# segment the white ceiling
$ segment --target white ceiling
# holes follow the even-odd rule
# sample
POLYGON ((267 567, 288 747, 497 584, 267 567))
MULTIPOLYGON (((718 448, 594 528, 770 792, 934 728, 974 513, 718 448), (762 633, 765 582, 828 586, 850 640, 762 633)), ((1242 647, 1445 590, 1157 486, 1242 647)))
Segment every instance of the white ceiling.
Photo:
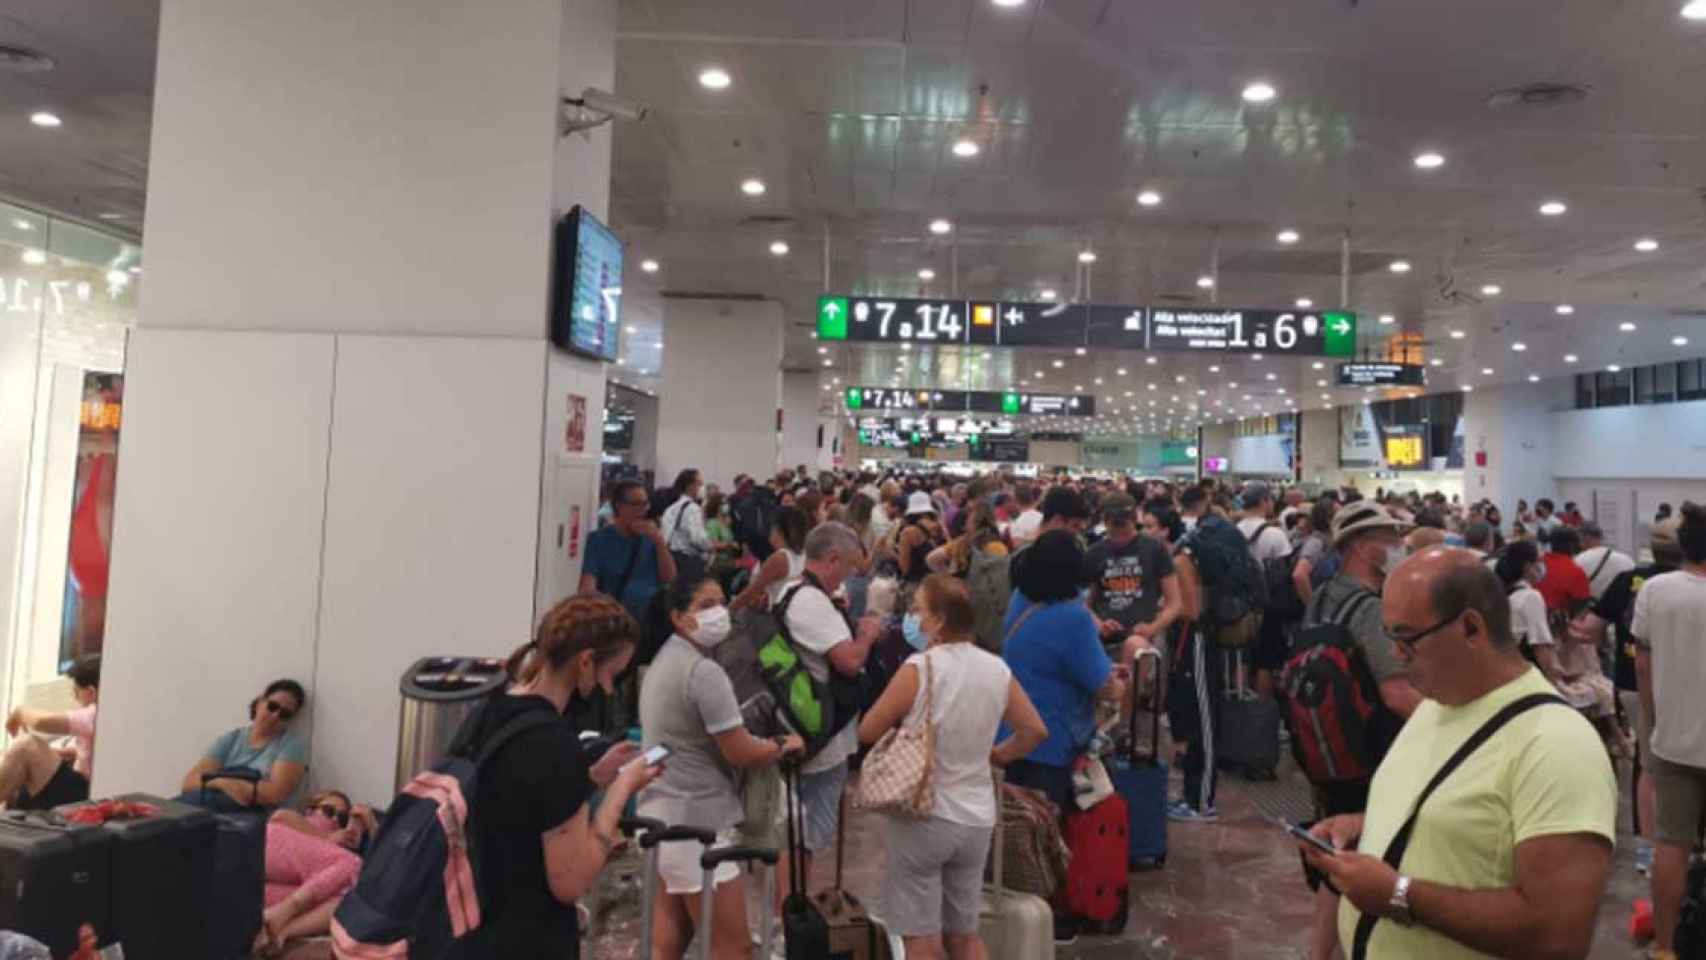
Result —
MULTIPOLYGON (((755 295, 780 300, 790 321, 786 366, 853 383, 886 384, 896 371, 896 348, 836 345, 825 368, 809 333, 828 233, 830 286, 835 292, 944 295, 960 296, 1030 298, 1045 287, 1080 296, 1076 252, 1095 248, 1088 298, 1104 302, 1206 302, 1195 282, 1219 254, 1221 304, 1282 307, 1301 297, 1338 307, 1340 238, 1348 232, 1354 253, 1350 306, 1363 315, 1363 348, 1378 351, 1396 330, 1422 336, 1433 392, 1705 353, 1706 305, 1706 26, 1677 16, 1683 0, 1293 0, 1212 0, 1154 5, 1122 0, 1031 0, 1011 10, 976 0, 621 0, 617 92, 651 105, 648 121, 618 126, 610 220, 630 245, 628 362, 614 375, 655 389, 665 291, 755 295), (1490 93, 1539 80, 1591 86, 1585 102, 1548 109, 1489 109, 1490 93), (1238 91, 1258 77, 1279 89, 1272 104, 1247 106, 1238 91), (732 74, 729 90, 705 91, 695 78, 709 64, 732 74), (1424 147, 1446 155, 1444 168, 1423 173, 1410 160, 1424 147), (1538 204, 1554 197, 1570 205, 1564 217, 1539 217, 1538 204), (738 184, 753 175, 767 182, 763 198, 743 196, 738 184), (969 161, 949 151, 964 136, 983 148, 969 161), (1141 188, 1165 195, 1158 208, 1135 204, 1141 188), (927 231, 936 216, 954 220, 950 238, 927 231), (1415 264, 1406 277, 1384 269, 1396 257, 1415 264), (1631 249, 1639 236, 1661 241, 1654 254, 1631 249), (1282 227, 1303 234, 1294 247, 1275 242, 1282 227), (766 251, 779 238, 793 247, 784 259, 766 251), (662 261, 659 274, 639 273, 642 258, 662 261)), ((42 49, 60 62, 51 73, 0 75, 0 195, 140 231, 158 0, 11 0, 0 14, 0 41, 42 49), (67 120, 51 133, 28 126, 28 113, 47 107, 67 120)), ((1284 398, 1323 404, 1310 360, 1235 360, 1210 373, 1212 358, 1103 352, 1087 357, 1028 349, 982 355, 920 351, 901 380, 909 385, 1096 391, 1164 411, 1175 387, 1182 404, 1284 410, 1284 398)), ((1362 396, 1329 389, 1337 403, 1362 396)))

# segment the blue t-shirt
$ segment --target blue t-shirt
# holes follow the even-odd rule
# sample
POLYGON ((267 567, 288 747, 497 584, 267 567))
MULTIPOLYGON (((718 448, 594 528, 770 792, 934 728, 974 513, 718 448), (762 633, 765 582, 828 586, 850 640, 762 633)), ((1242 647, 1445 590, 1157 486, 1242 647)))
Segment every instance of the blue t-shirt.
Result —
POLYGON ((583 574, 595 577, 598 591, 614 597, 636 549, 641 551, 621 596, 616 597, 638 620, 643 618, 648 604, 660 585, 656 546, 649 537, 626 537, 616 526, 606 526, 588 535, 583 574))
MULTIPOLYGON (((1087 746, 1094 732, 1094 696, 1110 678, 1113 666, 1102 645, 1095 619, 1083 603, 1075 599, 1041 606, 1004 643, 1003 658, 1047 725, 1048 736, 1026 760, 1064 768, 1087 746)), ((1004 635, 1025 611, 1035 604, 1016 589, 1004 622, 1004 635)), ((999 736, 1005 738, 1011 731, 1004 724, 999 736)))
POLYGON ((269 776, 274 764, 281 762, 307 765, 307 743, 294 731, 288 731, 258 748, 249 744, 250 726, 231 729, 219 737, 207 749, 205 756, 217 762, 219 769, 247 768, 256 771, 264 777, 269 776))

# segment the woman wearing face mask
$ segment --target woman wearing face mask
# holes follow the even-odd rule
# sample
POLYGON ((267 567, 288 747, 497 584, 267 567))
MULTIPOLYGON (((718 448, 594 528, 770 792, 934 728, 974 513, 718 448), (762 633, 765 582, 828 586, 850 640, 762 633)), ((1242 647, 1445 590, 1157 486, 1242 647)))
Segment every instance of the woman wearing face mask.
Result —
POLYGON ((273 815, 267 827, 265 855, 266 884, 263 928, 254 942, 254 952, 264 955, 275 953, 290 940, 321 935, 328 931, 330 919, 344 895, 353 887, 363 863, 356 853, 364 839, 377 831, 377 822, 370 808, 352 804, 347 794, 331 789, 315 795, 301 811, 281 810, 273 815))
POLYGON ((472 936, 458 942, 458 956, 501 957, 505 960, 559 960, 579 957, 579 933, 574 901, 589 891, 619 839, 618 822, 629 799, 657 777, 662 767, 627 763, 641 751, 638 743, 618 743, 591 765, 581 751, 576 729, 562 718, 572 694, 587 676, 608 694, 634 655, 640 628, 618 601, 600 594, 583 594, 561 601, 544 616, 533 641, 518 648, 507 664, 513 684, 484 703, 457 738, 476 754, 491 736, 522 715, 543 714, 548 721, 517 733, 486 761, 479 778, 472 829, 482 864, 479 898, 483 924, 472 936), (594 806, 593 794, 601 788, 604 798, 594 806))
POLYGON ((1535 586, 1544 579, 1546 571, 1538 546, 1533 540, 1519 540, 1508 545, 1495 563, 1494 570, 1507 589, 1512 611, 1512 631, 1525 653, 1556 687, 1563 683, 1563 675, 1557 655, 1556 640, 1550 629, 1544 599, 1535 586))
MULTIPOLYGON (((756 738, 746 730, 730 678, 709 654, 729 637, 731 620, 722 589, 714 579, 678 579, 669 585, 664 600, 673 631, 648 669, 639 696, 641 726, 649 745, 663 744, 671 750, 666 771, 639 797, 638 813, 675 825, 686 825, 717 831, 720 845, 735 843, 744 811, 732 771, 772 765, 804 747, 797 735, 769 740, 756 738)), ((692 844, 670 844, 659 847, 659 890, 653 922, 654 958, 680 958, 697 930, 707 926, 700 914, 703 874, 699 864, 700 849, 692 844)), ((711 956, 724 960, 748 957, 750 950, 744 884, 738 867, 730 862, 716 871, 711 956)))
POLYGON ((908 957, 967 959, 986 955, 977 934, 983 870, 997 811, 990 764, 1004 765, 1029 755, 1048 735, 1044 722, 1004 661, 976 646, 971 598, 965 583, 944 573, 924 579, 902 624, 908 643, 920 652, 909 658, 859 725, 860 742, 871 745, 895 725, 933 723, 935 739, 930 775, 934 801, 928 818, 884 817, 888 853, 882 913, 890 931, 903 937, 908 957), (1012 733, 996 744, 997 731, 1004 721, 1012 733))

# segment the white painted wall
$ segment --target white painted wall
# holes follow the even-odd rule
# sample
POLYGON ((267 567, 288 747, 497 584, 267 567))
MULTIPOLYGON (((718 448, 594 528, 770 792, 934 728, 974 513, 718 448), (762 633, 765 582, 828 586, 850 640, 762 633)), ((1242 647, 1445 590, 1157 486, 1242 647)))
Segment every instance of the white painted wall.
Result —
POLYGON ((1544 383, 1512 385, 1467 394, 1464 399, 1465 468, 1463 497, 1472 501, 1490 498, 1507 518, 1514 519, 1517 500, 1526 498, 1530 503, 1542 496, 1557 496, 1554 474, 1555 425, 1551 415, 1559 404, 1560 394, 1557 385, 1544 383), (1476 465, 1476 452, 1486 451, 1487 466, 1476 465))
POLYGON ((1341 484, 1343 472, 1339 464, 1338 414, 1336 410, 1309 410, 1299 415, 1301 435, 1299 442, 1303 481, 1331 487, 1341 484))
POLYGON ((817 441, 819 423, 818 407, 821 391, 815 372, 784 372, 781 376, 783 423, 781 442, 780 463, 791 468, 802 463, 814 468, 819 466, 819 447, 817 441))
POLYGON ((739 473, 761 474, 776 468, 780 451, 774 416, 781 401, 782 315, 779 303, 670 300, 664 302, 663 382, 671 385, 659 395, 658 477, 671 479, 680 468, 695 467, 724 489, 732 489, 732 478, 739 473))

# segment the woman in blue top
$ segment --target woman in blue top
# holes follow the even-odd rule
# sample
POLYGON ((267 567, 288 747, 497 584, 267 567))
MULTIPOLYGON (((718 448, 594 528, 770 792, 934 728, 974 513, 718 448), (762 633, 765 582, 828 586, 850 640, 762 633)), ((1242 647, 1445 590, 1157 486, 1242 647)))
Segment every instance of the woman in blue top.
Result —
POLYGON ((1117 670, 1102 647, 1096 619, 1081 600, 1085 568, 1084 553, 1070 530, 1050 530, 1013 558, 1012 580, 1016 591, 1006 619, 1003 658, 1047 725, 1048 737, 1032 753, 1008 767, 1007 781, 1044 792, 1065 813, 1072 809, 1071 765, 1087 746, 1094 732, 1095 703, 1098 699, 1120 701, 1125 691, 1125 668, 1117 670))
POLYGON ((286 803, 303 779, 307 766, 307 743, 289 727, 306 703, 305 691, 297 681, 282 678, 269 684, 262 695, 250 703, 251 724, 230 730, 215 740, 184 778, 179 801, 221 812, 274 808, 286 803), (234 770, 249 770, 261 777, 256 783, 240 777, 217 777, 203 784, 203 775, 234 770))

